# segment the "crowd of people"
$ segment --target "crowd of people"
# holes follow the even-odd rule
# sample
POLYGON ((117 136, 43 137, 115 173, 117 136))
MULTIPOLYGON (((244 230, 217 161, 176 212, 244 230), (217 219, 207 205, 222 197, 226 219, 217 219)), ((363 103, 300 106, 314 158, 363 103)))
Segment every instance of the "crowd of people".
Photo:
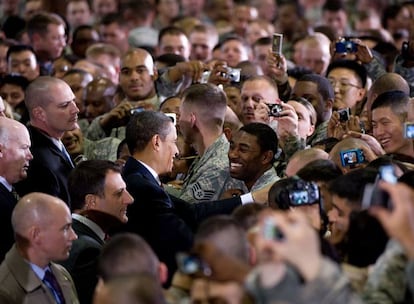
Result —
POLYGON ((2 0, 0 9, 0 303, 94 303, 99 304, 160 303, 413 303, 414 295, 414 1, 380 0, 277 0, 2 0))

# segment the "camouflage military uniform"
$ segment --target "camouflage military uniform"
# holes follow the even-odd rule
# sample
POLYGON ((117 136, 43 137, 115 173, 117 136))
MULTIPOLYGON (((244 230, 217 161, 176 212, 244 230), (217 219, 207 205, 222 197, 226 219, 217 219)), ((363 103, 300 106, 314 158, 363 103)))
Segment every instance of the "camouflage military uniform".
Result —
MULTIPOLYGON (((121 140, 125 138, 125 127, 123 126, 117 128, 113 128, 110 133, 109 135, 105 133, 105 130, 101 127, 100 123, 100 119, 101 119, 103 115, 96 117, 91 123, 88 128, 85 134, 86 137, 91 140, 98 140, 107 137, 112 137, 117 138, 121 140)), ((147 103, 153 105, 154 109, 158 109, 160 104, 160 102, 159 98, 156 94, 155 96, 149 99, 140 101, 139 102, 147 103)), ((131 103, 134 104, 133 100, 131 103)))
POLYGON ((258 179, 252 187, 250 191, 255 191, 260 189, 270 184, 272 184, 279 180, 280 178, 277 174, 275 168, 273 167, 272 166, 269 170, 265 171, 263 175, 258 179))
POLYGON ((229 143, 223 133, 205 152, 205 153, 194 161, 190 168, 187 176, 184 181, 183 187, 181 191, 180 198, 188 202, 193 203, 204 201, 211 201, 218 200, 225 190, 230 188, 241 189, 243 185, 228 185, 232 182, 229 170, 229 162, 228 157, 229 143))
POLYGON ((305 140, 301 138, 293 136, 288 137, 286 141, 283 149, 284 155, 284 160, 287 162, 290 158, 296 151, 303 150, 308 146, 312 146, 316 143, 327 138, 327 129, 329 120, 322 123, 316 128, 314 133, 311 137, 307 138, 307 143, 305 143, 305 140))
POLYGON ((84 141, 84 153, 85 157, 89 160, 96 159, 109 160, 113 161, 117 160, 117 149, 121 141, 119 138, 108 137, 97 141, 92 141, 85 138, 84 141))
POLYGON ((329 136, 327 136, 327 131, 329 120, 323 122, 316 127, 315 131, 311 136, 307 138, 307 145, 312 146, 316 143, 325 139, 329 136))
POLYGON ((388 244, 384 252, 378 259, 375 265, 369 275, 367 282, 363 291, 362 296, 364 303, 381 304, 405 303, 405 299, 407 288, 407 279, 405 271, 407 263, 407 258, 401 246, 396 241, 391 240, 388 244))
POLYGON ((410 95, 411 97, 414 96, 414 68, 407 68, 402 66, 403 62, 403 59, 399 56, 398 56, 395 62, 394 69, 395 73, 396 73, 402 76, 407 82, 409 86, 410 90, 410 95))

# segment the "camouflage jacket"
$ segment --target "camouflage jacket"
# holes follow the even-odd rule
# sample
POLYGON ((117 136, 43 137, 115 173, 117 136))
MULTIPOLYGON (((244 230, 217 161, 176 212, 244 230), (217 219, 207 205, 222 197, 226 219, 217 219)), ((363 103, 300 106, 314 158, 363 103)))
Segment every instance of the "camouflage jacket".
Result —
POLYGON ((211 201, 218 200, 226 189, 234 188, 235 189, 242 189, 241 185, 230 186, 231 180, 229 169, 229 162, 228 157, 229 143, 223 133, 205 152, 205 153, 197 158, 190 167, 188 174, 184 181, 183 187, 181 191, 180 198, 188 202, 193 203, 204 201, 211 201))

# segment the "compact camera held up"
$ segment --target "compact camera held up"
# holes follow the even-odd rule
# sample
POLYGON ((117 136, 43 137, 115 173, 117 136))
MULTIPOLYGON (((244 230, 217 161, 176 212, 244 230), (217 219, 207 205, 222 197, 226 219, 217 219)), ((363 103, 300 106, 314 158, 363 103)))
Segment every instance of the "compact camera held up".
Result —
POLYGON ((283 112, 283 107, 279 104, 267 104, 267 105, 269 108, 269 116, 278 117, 282 116, 281 115, 282 110, 283 112))
POLYGON ((335 52, 341 54, 352 53, 356 53, 357 51, 357 44, 354 42, 349 38, 342 38, 337 42, 335 44, 335 52))

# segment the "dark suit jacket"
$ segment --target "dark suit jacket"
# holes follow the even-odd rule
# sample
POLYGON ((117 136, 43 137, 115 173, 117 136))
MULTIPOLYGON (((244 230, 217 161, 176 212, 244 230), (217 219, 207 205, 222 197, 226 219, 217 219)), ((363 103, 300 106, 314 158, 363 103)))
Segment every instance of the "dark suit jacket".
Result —
MULTIPOLYGON (((31 303, 54 304, 56 303, 51 292, 48 288, 35 273, 31 268, 28 262, 24 260, 22 256, 18 252, 15 246, 7 253, 5 260, 0 266, 0 304, 27 304, 31 303)), ((62 266, 50 262, 50 268, 57 280, 61 288, 66 303, 79 303, 74 285, 71 276, 62 266)))
POLYGON ((95 232, 86 225, 75 219, 73 219, 72 226, 79 238, 73 242, 69 258, 65 261, 61 263, 70 273, 75 283, 80 303, 92 303, 93 293, 97 283, 97 262, 104 243, 95 232))
POLYGON ((71 163, 66 158, 63 153, 53 142, 53 141, 36 128, 30 125, 28 129, 30 133, 31 141, 32 145, 31 150, 33 157, 28 170, 26 179, 16 184, 15 186, 20 196, 24 195, 31 192, 43 192, 60 198, 70 206, 70 200, 67 183, 68 176, 73 168, 71 163))
POLYGON ((3 261, 6 254, 10 249, 14 243, 14 234, 13 229, 11 223, 11 218, 12 212, 17 202, 16 198, 13 195, 4 185, 0 183, 0 231, 1 235, 0 242, 0 263, 3 261))
POLYGON ((128 231, 137 233, 143 237, 150 245, 161 260, 167 265, 170 280, 177 268, 175 257, 177 252, 190 250, 193 242, 193 233, 201 221, 210 216, 218 214, 228 214, 241 204, 240 198, 234 198, 217 202, 206 202, 195 204, 191 204, 172 196, 168 195, 151 174, 140 162, 130 157, 125 165, 123 174, 128 190, 134 198, 134 203, 128 206, 128 222, 126 228, 128 231))

